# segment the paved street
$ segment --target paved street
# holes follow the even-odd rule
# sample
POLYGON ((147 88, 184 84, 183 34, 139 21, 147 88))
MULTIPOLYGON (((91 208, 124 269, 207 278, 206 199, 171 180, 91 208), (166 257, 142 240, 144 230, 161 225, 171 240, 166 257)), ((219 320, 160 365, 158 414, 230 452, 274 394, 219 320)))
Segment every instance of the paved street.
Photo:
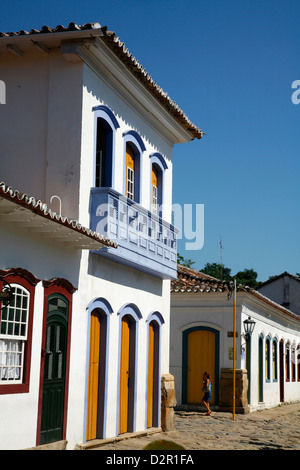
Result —
POLYGON ((247 415, 236 415, 234 422, 231 413, 212 412, 211 416, 206 416, 200 412, 176 412, 175 431, 164 433, 156 433, 136 438, 124 439, 117 442, 111 442, 93 449, 94 450, 142 450, 149 442, 159 439, 172 440, 189 450, 300 450, 300 403, 278 406, 268 410, 253 412, 247 415))

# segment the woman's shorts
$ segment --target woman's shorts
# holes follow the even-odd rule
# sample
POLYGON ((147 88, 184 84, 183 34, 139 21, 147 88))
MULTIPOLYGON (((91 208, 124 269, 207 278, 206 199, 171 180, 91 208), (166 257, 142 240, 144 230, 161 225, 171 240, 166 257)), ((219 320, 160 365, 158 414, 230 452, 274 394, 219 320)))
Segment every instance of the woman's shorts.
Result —
POLYGON ((210 392, 205 392, 203 399, 203 401, 208 402, 212 399, 211 398, 212 393, 210 392))

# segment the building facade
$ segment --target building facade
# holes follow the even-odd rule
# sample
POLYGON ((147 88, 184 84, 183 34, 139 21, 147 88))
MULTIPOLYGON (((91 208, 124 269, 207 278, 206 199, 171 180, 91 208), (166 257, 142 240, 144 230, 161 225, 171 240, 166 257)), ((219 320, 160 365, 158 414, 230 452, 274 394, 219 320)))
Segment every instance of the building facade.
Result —
POLYGON ((277 276, 272 277, 268 280, 260 284, 258 290, 259 292, 295 313, 300 315, 300 278, 291 274, 287 272, 285 272, 277 276))
MULTIPOLYGON (((212 406, 216 409, 229 411, 233 409, 233 378, 234 298, 231 284, 223 282, 189 268, 178 266, 178 278, 171 282, 171 330, 170 353, 170 372, 175 376, 176 393, 178 406, 196 407, 202 403, 202 374, 206 371, 210 373, 212 384, 212 406)), ((283 402, 291 402, 300 400, 300 322, 298 316, 255 290, 239 286, 236 295, 236 361, 235 365, 236 375, 235 409, 239 414, 263 408, 276 406, 283 402), (244 323, 250 317, 255 323, 253 333, 245 333, 244 323)))
POLYGON ((116 35, 96 23, 79 26, 72 23, 67 27, 47 28, 16 33, 1 33, 0 45, 3 79, 6 85, 6 102, 1 118, 1 170, 2 188, 0 212, 2 243, 0 262, 2 288, 12 291, 11 305, 1 305, 1 340, 0 416, 3 426, 0 441, 3 449, 18 449, 60 441, 67 442, 67 449, 92 440, 160 426, 160 398, 161 376, 169 373, 170 280, 176 276, 177 249, 176 230, 171 223, 172 187, 172 149, 174 144, 201 138, 202 133, 158 86, 125 47, 116 35), (26 335, 21 338, 10 330, 8 317, 19 315, 23 308, 26 319, 26 335), (15 350, 23 347, 23 365, 20 369, 21 355, 15 350), (8 361, 15 361, 9 373, 8 361))

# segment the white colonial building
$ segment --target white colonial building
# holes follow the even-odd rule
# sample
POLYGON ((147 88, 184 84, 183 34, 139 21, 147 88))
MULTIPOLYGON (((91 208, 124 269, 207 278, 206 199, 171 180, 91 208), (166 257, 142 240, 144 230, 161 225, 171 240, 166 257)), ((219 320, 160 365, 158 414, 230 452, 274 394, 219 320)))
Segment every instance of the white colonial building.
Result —
POLYGON ((72 23, 68 26, 0 34, 1 80, 6 84, 6 104, 0 107, 0 156, 1 160, 0 211, 0 280, 2 291, 0 338, 0 445, 2 449, 20 449, 60 441, 70 449, 89 441, 160 426, 160 377, 169 371, 170 280, 176 277, 177 261, 176 231, 171 222, 172 186, 172 149, 174 144, 201 138, 202 133, 143 69, 116 35, 96 23, 79 26, 72 23))
POLYGON ((238 414, 263 408, 276 406, 283 402, 300 401, 300 317, 253 289, 238 287, 236 295, 236 326, 234 330, 234 298, 232 284, 221 281, 189 268, 178 265, 178 279, 171 281, 171 315, 170 372, 174 375, 177 401, 178 406, 198 406, 202 399, 202 374, 206 371, 210 373, 213 385, 212 404, 215 409, 233 410, 233 332, 236 331, 236 383, 235 404, 238 414), (255 322, 253 332, 245 334, 244 322, 250 318, 255 322))

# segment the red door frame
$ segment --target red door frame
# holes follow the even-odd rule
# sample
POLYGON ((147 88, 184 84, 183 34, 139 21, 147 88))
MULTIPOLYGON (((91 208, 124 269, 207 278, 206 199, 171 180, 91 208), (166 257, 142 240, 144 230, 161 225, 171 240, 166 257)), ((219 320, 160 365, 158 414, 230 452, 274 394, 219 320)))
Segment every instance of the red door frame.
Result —
POLYGON ((40 445, 40 438, 42 414, 43 382, 44 384, 44 368, 45 360, 43 352, 45 348, 46 335, 47 317, 48 297, 52 294, 60 294, 66 297, 69 303, 68 322, 67 347, 66 358, 65 387, 64 408, 63 431, 63 440, 66 440, 66 434, 67 418, 69 379, 70 357, 71 328, 72 318, 72 295, 76 290, 68 280, 58 278, 51 281, 43 281, 44 291, 43 323, 42 328, 41 354, 40 379, 38 405, 37 433, 36 436, 36 445, 40 445))

